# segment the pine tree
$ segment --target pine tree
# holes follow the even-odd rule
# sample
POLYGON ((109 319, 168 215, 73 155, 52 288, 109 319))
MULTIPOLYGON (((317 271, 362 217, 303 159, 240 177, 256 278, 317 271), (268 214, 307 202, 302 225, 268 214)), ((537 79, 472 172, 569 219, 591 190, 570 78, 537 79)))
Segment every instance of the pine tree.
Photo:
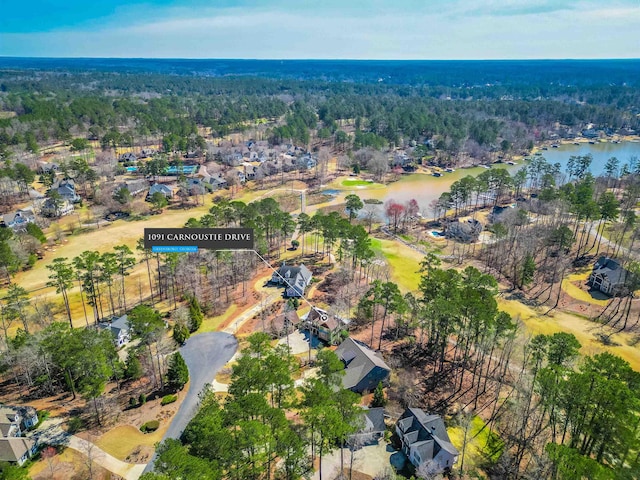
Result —
POLYGON ((192 297, 189 303, 189 313, 190 319, 188 327, 190 333, 197 331, 200 327, 202 323, 204 316, 198 301, 195 297, 192 297))
POLYGON ((379 382, 374 392, 374 395, 370 407, 374 408, 379 407, 383 407, 386 405, 387 401, 384 395, 383 385, 382 382, 379 382))
POLYGON ((182 389, 189 379, 189 374, 187 365, 182 356, 178 351, 171 356, 169 362, 169 366, 167 376, 168 386, 176 391, 182 389))

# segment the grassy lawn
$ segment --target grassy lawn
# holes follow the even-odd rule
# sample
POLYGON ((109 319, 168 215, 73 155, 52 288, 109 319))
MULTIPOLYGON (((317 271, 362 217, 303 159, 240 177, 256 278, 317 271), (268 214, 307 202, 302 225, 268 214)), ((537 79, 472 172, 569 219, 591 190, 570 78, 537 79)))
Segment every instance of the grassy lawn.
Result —
MULTIPOLYGON (((464 461, 464 469, 477 468, 488 462, 495 461, 499 458, 503 445, 498 436, 493 433, 489 428, 483 428, 485 425, 484 421, 478 416, 474 416, 467 434, 467 442, 464 461)), ((455 426, 447 429, 452 444, 462 453, 462 449, 464 441, 464 429, 460 426, 455 426)))
POLYGON ((420 275, 418 272, 423 255, 405 245, 391 240, 372 238, 371 245, 374 251, 384 256, 391 268, 391 277, 403 291, 414 291, 418 286, 420 279, 420 275))
POLYGON ((110 430, 100 437, 96 444, 100 448, 111 455, 123 461, 140 445, 154 446, 154 444, 160 441, 169 424, 169 421, 163 421, 160 428, 155 432, 146 434, 142 433, 139 429, 131 425, 126 425, 118 426, 110 430))
POLYGON ((382 185, 376 183, 358 179, 348 179, 343 181, 342 180, 341 185, 346 187, 363 186, 380 186, 382 185))
POLYGON ((228 320, 234 316, 238 309, 238 305, 232 302, 225 312, 220 315, 212 317, 206 317, 197 333, 203 333, 207 332, 218 331, 221 325, 228 321, 228 320))
POLYGON ((591 269, 586 271, 567 276, 562 283, 562 289, 571 297, 584 302, 603 307, 607 305, 610 300, 606 299, 597 299, 593 297, 587 292, 581 289, 574 284, 577 282, 585 284, 590 274, 591 269))
POLYGON ((624 359, 636 370, 640 372, 640 350, 632 344, 632 336, 628 334, 615 334, 610 337, 614 345, 603 345, 594 335, 600 331, 599 325, 585 318, 563 312, 552 312, 548 317, 542 314, 548 309, 535 309, 518 302, 499 298, 498 303, 500 309, 512 315, 514 319, 519 318, 524 324, 531 335, 542 334, 548 335, 558 332, 565 332, 573 334, 582 345, 581 354, 590 356, 607 351, 624 359))

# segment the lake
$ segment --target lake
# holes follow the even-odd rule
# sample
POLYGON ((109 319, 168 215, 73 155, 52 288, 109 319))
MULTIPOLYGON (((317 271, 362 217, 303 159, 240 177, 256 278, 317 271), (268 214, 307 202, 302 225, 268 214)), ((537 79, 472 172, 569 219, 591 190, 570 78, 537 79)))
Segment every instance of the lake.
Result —
MULTIPOLYGON (((452 173, 445 173, 440 177, 436 177, 426 174, 418 173, 404 176, 396 182, 391 183, 385 187, 369 188, 365 186, 355 187, 340 187, 342 191, 359 195, 362 199, 375 198, 384 201, 391 199, 403 203, 416 198, 423 214, 428 218, 432 216, 429 206, 432 200, 439 198, 441 194, 449 190, 452 183, 467 175, 477 175, 487 170, 481 167, 465 169, 458 169, 452 173)), ((594 144, 584 143, 577 145, 570 144, 546 150, 541 152, 550 164, 560 163, 563 172, 571 155, 586 155, 590 153, 594 158, 590 169, 594 175, 602 174, 606 161, 611 157, 617 157, 621 165, 629 162, 630 157, 635 156, 640 157, 640 142, 623 142, 618 144, 610 143, 598 143, 594 144)), ((504 164, 494 166, 493 168, 507 168, 512 174, 527 163, 519 160, 518 165, 511 166, 504 164)))

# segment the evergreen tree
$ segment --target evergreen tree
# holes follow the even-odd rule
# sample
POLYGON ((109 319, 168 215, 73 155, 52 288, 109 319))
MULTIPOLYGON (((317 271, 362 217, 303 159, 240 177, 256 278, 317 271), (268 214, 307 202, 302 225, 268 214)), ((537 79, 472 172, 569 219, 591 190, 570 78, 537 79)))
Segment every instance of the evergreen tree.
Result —
POLYGON ((374 396, 370 405, 372 408, 379 407, 384 407, 387 403, 387 399, 385 398, 383 386, 382 382, 379 382, 374 392, 374 396))
POLYGON ((167 377, 168 386, 176 391, 182 389, 189 379, 189 373, 188 368, 180 352, 176 352, 171 357, 169 361, 169 365, 167 377))

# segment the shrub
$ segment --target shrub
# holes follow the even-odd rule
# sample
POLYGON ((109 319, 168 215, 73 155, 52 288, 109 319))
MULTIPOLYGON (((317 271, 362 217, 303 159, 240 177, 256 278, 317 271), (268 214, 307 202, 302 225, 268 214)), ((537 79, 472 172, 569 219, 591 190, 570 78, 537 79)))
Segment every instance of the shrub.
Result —
POLYGON ((142 392, 139 396, 139 402, 142 406, 143 405, 146 403, 147 399, 147 395, 143 393, 142 392))
POLYGON ((130 407, 134 407, 137 406, 138 402, 136 398, 134 397, 130 397, 129 401, 129 405, 130 407))
POLYGON ((156 431, 159 427, 159 421, 157 420, 153 420, 147 422, 140 427, 140 430, 145 433, 152 432, 156 431))
POLYGON ((167 395, 162 398, 161 403, 162 406, 176 402, 178 397, 176 396, 178 395, 173 395, 169 394, 171 395, 167 395))
POLYGON ((85 423, 83 419, 77 416, 74 416, 69 419, 67 427, 69 433, 74 434, 81 430, 85 427, 85 423))

